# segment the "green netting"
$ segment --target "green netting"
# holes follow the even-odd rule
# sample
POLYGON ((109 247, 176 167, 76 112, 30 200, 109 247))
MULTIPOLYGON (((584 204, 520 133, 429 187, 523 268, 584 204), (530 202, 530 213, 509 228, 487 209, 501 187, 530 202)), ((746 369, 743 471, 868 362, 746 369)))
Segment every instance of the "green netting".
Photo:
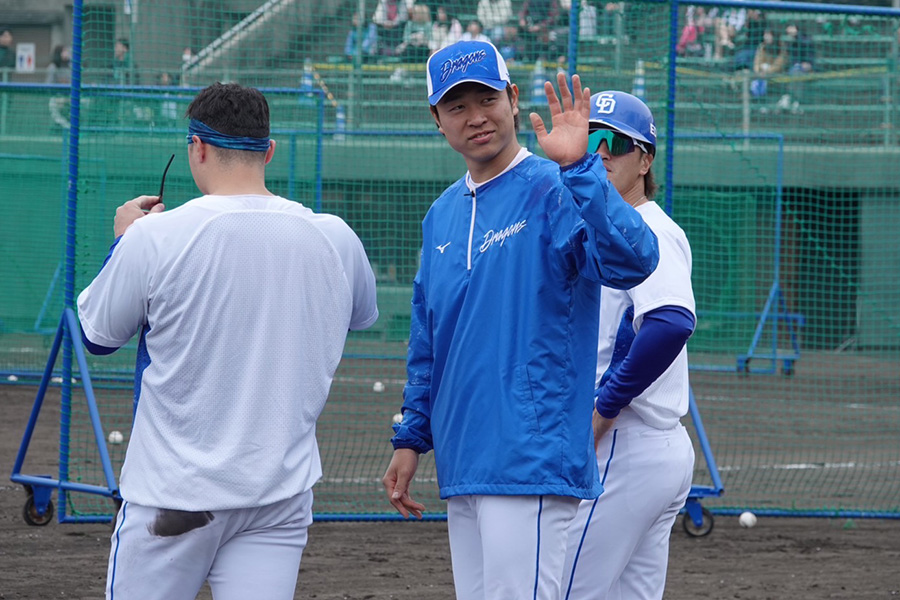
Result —
MULTIPOLYGON (((177 2, 173 0, 114 3, 87 0, 79 21, 51 2, 8 23, 17 43, 35 43, 37 68, 33 73, 0 67, 0 185, 5 213, 0 222, 0 377, 36 383, 66 299, 86 286, 108 252, 115 206, 137 195, 156 193, 168 157, 176 154, 166 182, 166 204, 175 207, 197 195, 186 161, 183 112, 198 88, 220 80, 262 87, 269 98, 277 153, 267 172, 270 190, 343 218, 361 235, 377 274, 381 318, 371 330, 352 333, 318 432, 326 475, 317 487, 317 513, 390 513, 379 482, 390 456, 391 419, 401 405, 411 283, 417 267, 421 219, 434 198, 465 171, 463 160, 439 136, 427 109, 423 57, 478 18, 509 61, 512 78, 520 88, 521 142, 536 150, 527 115, 534 110, 547 117, 540 90, 557 69, 576 70, 593 90, 620 89, 642 95, 655 114, 660 137, 654 170, 660 189, 657 199, 685 229, 693 248, 698 327, 690 343, 692 384, 725 488, 725 497, 704 500, 713 508, 900 516, 900 407, 900 331, 894 306, 900 298, 900 256, 894 236, 900 225, 900 174, 898 170, 898 11, 843 7, 693 5, 664 2, 576 3, 580 13, 570 20, 570 2, 512 1, 507 15, 500 0, 453 0, 420 2, 398 28, 383 25, 384 3, 374 0, 177 2), (70 65, 48 66, 56 42, 80 52, 79 127, 71 127, 70 65), (70 187, 78 196, 67 215, 70 187), (77 156, 77 178, 68 179, 77 156), (66 295, 67 273, 75 283, 66 295)), ((107 357, 90 359, 105 430, 130 430, 134 346, 107 357)), ((75 384, 63 460, 69 480, 104 484, 83 396, 75 384)), ((432 459, 425 458, 415 490, 432 511, 441 512, 432 459)), ((110 514, 110 504, 94 495, 67 494, 67 508, 74 516, 110 514)), ((695 484, 706 485, 712 479, 698 442, 695 484)), ((117 473, 126 446, 110 446, 117 473)))

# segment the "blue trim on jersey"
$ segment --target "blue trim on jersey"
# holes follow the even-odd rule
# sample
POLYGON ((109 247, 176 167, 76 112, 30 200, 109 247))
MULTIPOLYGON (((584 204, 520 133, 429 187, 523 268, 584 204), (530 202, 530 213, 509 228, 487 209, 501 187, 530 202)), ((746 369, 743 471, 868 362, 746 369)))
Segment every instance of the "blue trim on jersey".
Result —
MULTIPOLYGON (((91 354, 98 355, 107 355, 112 353, 119 349, 119 347, 109 347, 93 343, 87 337, 82 329, 81 334, 82 342, 85 347, 91 354)), ((121 239, 122 236, 117 236, 111 245, 105 258, 101 266, 100 271, 102 271, 112 256, 114 250, 121 239)))
POLYGON ((133 418, 136 413, 141 393, 141 383, 144 370, 150 365, 152 361, 147 349, 146 340, 146 336, 152 328, 146 324, 141 329, 136 358, 135 381, 134 391, 133 418))
POLYGON ((100 271, 104 268, 110 259, 112 255, 114 250, 119 242, 122 238, 122 234, 121 236, 116 237, 109 249, 108 253, 103 262, 101 266, 100 271))
POLYGON ((126 514, 127 504, 129 503, 123 501, 121 510, 122 512, 122 517, 121 521, 116 529, 115 535, 116 543, 116 548, 113 554, 113 563, 112 574, 111 574, 109 587, 110 591, 110 600, 114 600, 115 594, 115 578, 117 570, 117 563, 118 553, 120 546, 120 538, 119 538, 121 529, 124 525, 126 514))
POLYGON ((107 355, 112 353, 119 349, 118 347, 108 347, 93 343, 86 336, 83 329, 81 333, 82 342, 85 347, 91 354, 98 355, 107 355))
MULTIPOLYGON (((575 551, 575 557, 572 561, 572 571, 569 577, 569 587, 566 588, 566 595, 565 600, 569 600, 569 596, 572 592, 572 584, 575 580, 575 570, 578 566, 578 557, 581 556, 581 550, 584 546, 584 540, 587 536, 587 530, 591 525, 591 521, 594 517, 594 512, 597 508, 597 502, 599 502, 602 495, 596 497, 591 504, 591 511, 588 515, 587 521, 584 522, 584 528, 581 532, 581 538, 578 542, 578 550, 575 551)), ((609 473, 609 466, 616 451, 616 434, 620 431, 617 429, 613 429, 613 439, 612 444, 609 449, 609 458, 606 459, 606 468, 603 469, 603 477, 601 484, 606 486, 606 477, 609 473)))
POLYGON ((533 599, 537 600, 538 589, 540 578, 540 569, 541 525, 541 521, 543 502, 543 496, 539 496, 539 507, 537 517, 537 539, 536 564, 535 585, 534 583, 533 599))
POLYGON ((629 306, 620 324, 610 365, 604 374, 596 394, 595 408, 600 415, 609 419, 615 418, 623 408, 644 391, 668 369, 678 356, 694 329, 695 321, 693 314, 686 308, 679 306, 664 306, 645 314, 638 334, 633 334, 633 307, 629 306))
MULTIPOLYGON (((578 561, 595 510, 600 497, 593 500, 590 512, 587 518, 579 543, 579 545, 574 558, 569 580, 569 584, 566 591, 565 600, 569 600, 572 586, 574 581, 578 561)), ((612 434, 613 438, 608 459, 606 463, 601 482, 604 486, 614 454, 618 429, 613 429, 612 434)))

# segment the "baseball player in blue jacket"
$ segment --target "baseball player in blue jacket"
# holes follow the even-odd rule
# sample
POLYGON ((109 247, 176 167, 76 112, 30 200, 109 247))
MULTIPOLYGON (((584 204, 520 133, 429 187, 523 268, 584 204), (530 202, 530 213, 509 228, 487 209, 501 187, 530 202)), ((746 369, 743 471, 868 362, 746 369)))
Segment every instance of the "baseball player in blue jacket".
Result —
POLYGON ((435 201, 424 220, 420 268, 413 284, 412 316, 402 422, 395 427, 394 454, 383 480, 389 499, 401 514, 420 517, 425 507, 411 497, 409 487, 421 454, 434 449, 441 496, 446 499, 456 595, 460 599, 559 599, 568 528, 582 499, 595 499, 601 492, 591 424, 601 286, 627 290, 645 280, 658 264, 657 238, 608 181, 599 155, 587 153, 590 93, 574 75, 570 94, 563 74, 558 76, 559 99, 549 81, 545 85, 553 126, 549 133, 536 113, 530 119, 548 160, 535 156, 517 143, 518 92, 497 49, 488 42, 462 41, 434 53, 426 65, 429 101, 436 124, 452 148, 463 155, 469 171, 435 201))

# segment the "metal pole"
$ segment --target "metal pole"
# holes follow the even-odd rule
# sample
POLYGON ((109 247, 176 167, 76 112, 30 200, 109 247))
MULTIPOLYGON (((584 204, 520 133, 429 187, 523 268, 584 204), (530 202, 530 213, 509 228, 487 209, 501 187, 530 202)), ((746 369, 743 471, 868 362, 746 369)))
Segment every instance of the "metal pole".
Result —
POLYGON ((569 30, 568 55, 568 62, 569 66, 568 73, 570 79, 576 73, 577 65, 577 48, 579 32, 580 0, 572 0, 570 9, 569 30))
POLYGON ((366 20, 365 4, 365 0, 358 0, 357 9, 358 17, 356 31, 356 48, 354 49, 353 66, 349 76, 348 86, 347 111, 347 125, 348 129, 355 129, 356 121, 356 99, 357 95, 356 91, 357 85, 361 85, 361 81, 356 81, 361 75, 362 56, 363 52, 362 48, 364 39, 363 35, 363 31, 367 29, 364 25, 366 20))
MULTIPOLYGON (((6 135, 7 131, 7 123, 8 103, 9 101, 8 94, 4 93, 0 97, 0 135, 6 135)), ((0 80, 4 83, 8 83, 9 72, 9 68, 0 68, 0 80)))
MULTIPOLYGON (((73 7, 73 35, 71 69, 70 110, 70 126, 68 140, 68 182, 66 210, 65 249, 64 310, 74 306, 76 231, 80 128, 80 104, 83 39, 82 34, 83 18, 83 0, 75 0, 73 7)), ((72 335, 63 336, 63 361, 60 428, 60 453, 59 476, 60 481, 68 480, 69 431, 71 408, 71 400, 73 344, 72 335)), ((58 508, 60 516, 66 512, 65 494, 60 494, 58 500, 58 508)), ((65 325, 65 313, 62 317, 61 327, 65 325)))
POLYGON ((668 68, 666 124, 665 198, 664 211, 671 216, 673 208, 673 194, 674 176, 673 172, 674 154, 675 121, 676 75, 676 62, 677 58, 676 47, 678 35, 679 0, 672 0, 670 7, 668 68))
POLYGON ((750 127, 750 117, 751 113, 750 104, 750 82, 749 71, 745 69, 742 72, 742 96, 743 118, 742 124, 744 136, 744 149, 748 151, 750 143, 749 139, 750 127))

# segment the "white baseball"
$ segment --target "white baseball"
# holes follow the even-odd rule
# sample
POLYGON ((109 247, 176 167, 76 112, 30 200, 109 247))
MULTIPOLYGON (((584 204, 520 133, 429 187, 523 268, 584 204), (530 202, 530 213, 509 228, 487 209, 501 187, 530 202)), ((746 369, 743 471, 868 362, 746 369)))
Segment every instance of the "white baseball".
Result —
POLYGON ((109 433, 108 438, 109 443, 116 445, 120 444, 124 441, 124 437, 122 433, 118 430, 114 430, 109 433))
POLYGON ((373 385, 373 391, 377 393, 379 393, 383 392, 385 388, 384 384, 380 381, 376 381, 373 385))
POLYGON ((757 516, 753 513, 748 511, 744 511, 739 517, 739 523, 741 527, 747 528, 751 528, 755 526, 757 522, 757 516))
POLYGON ((7 379, 10 382, 16 382, 18 381, 18 377, 15 375, 9 375, 7 379))
POLYGON ((397 413, 393 416, 392 421, 394 424, 398 424, 402 422, 403 418, 403 417, 402 413, 397 413))

